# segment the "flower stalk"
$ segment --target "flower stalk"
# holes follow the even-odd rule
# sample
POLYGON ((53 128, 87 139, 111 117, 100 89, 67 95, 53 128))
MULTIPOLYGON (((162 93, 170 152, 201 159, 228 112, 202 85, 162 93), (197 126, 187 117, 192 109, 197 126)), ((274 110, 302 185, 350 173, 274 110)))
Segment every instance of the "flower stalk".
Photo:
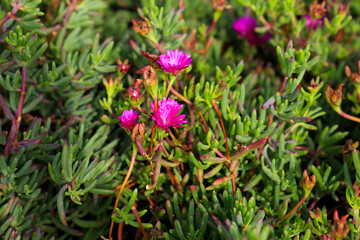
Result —
MULTIPOLYGON (((113 214, 117 213, 116 212, 116 209, 121 196, 122 192, 126 185, 131 174, 135 163, 136 157, 138 151, 136 146, 137 145, 133 144, 133 151, 131 159, 130 165, 125 178, 118 193, 114 206, 113 210, 113 214)), ((109 239, 111 240, 112 238, 112 233, 114 225, 114 221, 112 219, 109 232, 109 239)))

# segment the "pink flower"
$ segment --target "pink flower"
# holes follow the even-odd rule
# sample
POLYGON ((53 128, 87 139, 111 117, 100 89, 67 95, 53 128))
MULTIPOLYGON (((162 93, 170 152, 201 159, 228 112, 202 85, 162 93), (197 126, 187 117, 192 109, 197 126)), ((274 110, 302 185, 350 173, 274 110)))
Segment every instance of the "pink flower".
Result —
POLYGON ((124 110, 121 116, 118 117, 121 121, 120 125, 128 131, 131 131, 137 123, 136 122, 138 118, 138 113, 132 110, 132 109, 130 110, 124 110))
POLYGON ((245 16, 239 18, 233 23, 232 28, 238 33, 240 37, 246 38, 250 45, 258 45, 262 43, 267 41, 272 36, 269 32, 264 35, 260 37, 259 37, 255 31, 255 29, 257 26, 255 18, 245 16))
POLYGON ((308 28, 313 27, 313 30, 316 30, 319 24, 321 24, 321 28, 323 28, 325 23, 325 17, 320 18, 316 19, 313 20, 311 16, 309 15, 311 14, 307 14, 306 16, 305 14, 306 20, 306 25, 308 28))
POLYGON ((256 21, 254 18, 245 16, 239 18, 234 22, 232 26, 235 31, 242 37, 246 37, 252 34, 257 26, 256 21))
POLYGON ((183 69, 184 69, 189 66, 189 65, 192 61, 191 56, 191 54, 186 54, 182 51, 180 51, 177 49, 174 50, 176 51, 170 50, 167 51, 167 54, 163 54, 159 56, 159 60, 157 60, 161 67, 166 72, 176 75, 183 69))
POLYGON ((332 238, 325 234, 324 235, 324 239, 327 240, 332 240, 332 238))
POLYGON ((151 116, 152 118, 159 127, 164 130, 168 130, 169 127, 177 127, 181 128, 182 126, 179 124, 187 123, 187 120, 184 119, 186 115, 185 114, 179 115, 178 114, 182 107, 182 105, 177 103, 177 101, 171 99, 167 99, 164 97, 162 101, 158 101, 158 107, 156 113, 155 110, 154 105, 155 104, 151 103, 151 107, 154 115, 151 116))

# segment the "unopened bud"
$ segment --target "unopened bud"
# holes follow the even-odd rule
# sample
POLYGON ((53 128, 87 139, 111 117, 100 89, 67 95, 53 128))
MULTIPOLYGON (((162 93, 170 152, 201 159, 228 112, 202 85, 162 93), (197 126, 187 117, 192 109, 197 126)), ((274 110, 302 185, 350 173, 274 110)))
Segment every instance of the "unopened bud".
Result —
MULTIPOLYGON (((319 88, 319 84, 316 83, 314 79, 311 79, 310 85, 306 87, 311 91, 316 91, 316 92, 318 91, 320 87, 319 88)), ((321 84, 320 84, 321 86, 323 85, 321 84)))
POLYGON ((144 95, 142 94, 140 94, 140 89, 139 87, 133 88, 130 86, 127 92, 129 97, 129 101, 134 108, 138 107, 140 105, 144 102, 144 95))
POLYGON ((312 219, 316 219, 321 220, 322 213, 321 209, 317 208, 316 208, 314 212, 310 211, 309 212, 310 216, 312 219))
POLYGON ((112 77, 112 75, 108 81, 104 76, 103 79, 103 83, 106 89, 106 90, 108 97, 112 97, 115 92, 116 85, 115 87, 114 82, 114 81, 112 77))
POLYGON ((310 194, 311 190, 315 187, 316 183, 316 178, 313 174, 310 181, 310 179, 306 170, 304 170, 303 175, 302 185, 305 191, 305 192, 307 195, 310 194))
POLYGON ((120 74, 125 75, 129 69, 131 65, 127 63, 129 63, 129 60, 127 59, 123 62, 118 58, 117 57, 118 69, 119 73, 122 73, 120 74))
POLYGON ((349 8, 349 4, 344 3, 340 3, 339 8, 339 14, 345 16, 349 8))
POLYGON ((358 184, 357 186, 356 180, 353 185, 354 193, 356 197, 360 197, 360 187, 358 184))
POLYGON ((349 77, 353 74, 352 73, 350 69, 349 66, 345 66, 345 73, 347 77, 349 77))

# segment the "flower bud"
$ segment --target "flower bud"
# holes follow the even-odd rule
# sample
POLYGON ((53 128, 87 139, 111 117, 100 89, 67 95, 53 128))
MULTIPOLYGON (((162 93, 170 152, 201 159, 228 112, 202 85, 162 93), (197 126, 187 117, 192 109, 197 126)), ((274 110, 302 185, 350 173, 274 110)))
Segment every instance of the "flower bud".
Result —
POLYGON ((149 34, 151 30, 151 27, 150 22, 147 18, 143 17, 141 18, 143 19, 132 19, 133 27, 133 28, 135 31, 135 32, 139 33, 139 34, 144 36, 149 34))
POLYGON ((350 230, 348 225, 347 223, 347 219, 349 216, 349 214, 346 214, 346 215, 339 218, 339 215, 337 209, 335 209, 333 216, 333 223, 330 228, 330 236, 334 239, 344 239, 348 234, 350 230))
POLYGON ((138 107, 140 105, 144 102, 144 95, 142 94, 140 94, 140 89, 139 87, 133 88, 130 86, 127 92, 129 97, 129 101, 134 108, 138 107))
POLYGON ((330 105, 335 111, 339 111, 343 96, 342 93, 342 88, 343 84, 341 84, 337 87, 339 88, 336 90, 332 89, 328 84, 326 91, 325 92, 325 96, 327 101, 330 105))
POLYGON ((321 221, 322 212, 321 209, 317 208, 316 208, 314 212, 313 211, 309 211, 310 217, 313 219, 318 219, 316 220, 321 221))
POLYGON ((309 195, 312 189, 315 187, 316 183, 316 178, 313 174, 310 181, 310 179, 306 170, 304 170, 303 175, 302 186, 305 191, 306 194, 309 195))
POLYGON ((348 78, 350 78, 352 74, 351 70, 350 70, 349 66, 345 66, 345 73, 348 78))
POLYGON ((107 95, 109 97, 113 97, 113 96, 115 92, 116 87, 114 83, 114 81, 112 77, 112 75, 109 80, 105 80, 107 79, 104 77, 103 78, 103 83, 106 89, 107 95))
POLYGON ((339 6, 339 14, 343 16, 345 16, 349 8, 349 4, 344 3, 340 3, 339 6))
POLYGON ((143 75, 144 81, 144 85, 147 91, 152 97, 156 99, 157 97, 158 85, 158 81, 156 73, 153 67, 149 65, 148 66, 144 68, 143 75))
POLYGON ((360 187, 358 184, 357 186, 356 180, 353 185, 354 193, 354 194, 356 197, 360 197, 360 187))
POLYGON ((127 63, 130 61, 127 59, 123 62, 118 58, 117 57, 118 68, 119 74, 125 75, 129 69, 131 65, 127 63))

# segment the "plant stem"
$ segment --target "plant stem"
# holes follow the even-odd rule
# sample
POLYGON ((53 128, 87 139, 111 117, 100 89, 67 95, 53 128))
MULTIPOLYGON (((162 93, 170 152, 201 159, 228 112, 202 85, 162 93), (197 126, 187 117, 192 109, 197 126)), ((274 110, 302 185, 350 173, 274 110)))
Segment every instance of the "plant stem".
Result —
POLYGON ((170 130, 170 129, 167 130, 167 134, 168 132, 175 144, 176 145, 180 145, 178 141, 171 131, 170 130))
POLYGON ((153 141, 155 130, 155 122, 154 125, 152 129, 151 139, 149 151, 149 156, 151 159, 152 153, 153 141))
POLYGON ((355 117, 346 113, 341 110, 340 109, 338 113, 343 117, 356 122, 360 123, 360 118, 355 117))
POLYGON ((142 225, 142 223, 138 213, 135 207, 136 206, 132 206, 131 209, 135 215, 138 223, 140 227, 140 229, 143 235, 146 240, 150 240, 149 239, 142 225))
POLYGON ((170 76, 170 82, 168 81, 166 81, 168 86, 167 87, 166 93, 165 94, 165 98, 167 98, 173 84, 176 78, 175 76, 171 75, 170 76))
POLYGON ((18 10, 19 10, 20 6, 20 0, 18 0, 12 10, 12 11, 7 13, 0 21, 0 29, 4 23, 11 18, 14 17, 18 10))
POLYGON ((75 10, 76 5, 77 1, 78 0, 73 0, 73 2, 69 2, 68 5, 68 10, 65 17, 64 22, 67 24, 70 18, 72 11, 75 10))
MULTIPOLYGON (((136 145, 133 145, 133 151, 131 160, 129 168, 126 176, 118 193, 115 203, 113 211, 113 215, 114 214, 116 213, 116 209, 122 192, 130 176, 135 163, 137 152, 137 150, 136 145)), ((114 222, 112 219, 109 234, 109 239, 111 240, 112 238, 112 234, 114 223, 114 222)))
POLYGON ((280 89, 279 91, 280 95, 281 95, 284 89, 288 79, 289 78, 285 76, 280 89))
POLYGON ((205 127, 206 134, 209 130, 209 128, 201 112, 200 111, 198 112, 201 119, 205 127))
POLYGON ((209 35, 216 25, 217 21, 214 19, 212 23, 208 29, 205 35, 207 35, 205 36, 209 35))
POLYGON ((122 222, 119 224, 118 231, 118 240, 122 240, 122 236, 123 230, 125 223, 126 222, 122 222))
POLYGON ((229 159, 230 158, 229 147, 228 145, 226 133, 224 125, 220 112, 216 103, 214 99, 213 98, 212 103, 217 114, 220 120, 221 125, 225 140, 226 150, 227 155, 227 159, 229 159))
POLYGON ((17 144, 17 136, 19 129, 22 117, 22 113, 23 107, 25 101, 26 87, 26 76, 27 70, 25 66, 22 69, 22 88, 20 94, 20 98, 16 115, 16 128, 15 139, 15 144, 17 144))
POLYGON ((154 44, 160 53, 160 54, 164 54, 164 52, 161 47, 159 43, 156 41, 155 40, 154 44))
POLYGON ((22 117, 22 113, 23 107, 25 101, 26 87, 26 68, 27 67, 23 66, 22 71, 22 87, 20 93, 20 97, 18 107, 14 117, 1 95, 0 96, 0 104, 2 107, 6 116, 6 117, 10 118, 12 123, 10 131, 8 137, 9 135, 5 148, 4 155, 7 156, 10 152, 11 148, 13 145, 17 145, 17 137, 22 117))
MULTIPOLYGON (((152 151, 153 141, 155 130, 155 121, 152 129, 151 141, 150 143, 149 156, 151 159, 152 151)), ((157 98, 158 97, 154 98, 154 109, 156 113, 157 111, 158 105, 157 98)))
POLYGON ((189 105, 192 106, 194 105, 191 101, 186 98, 178 92, 172 87, 171 86, 170 90, 174 95, 189 105))
POLYGON ((283 221, 287 219, 290 216, 301 206, 304 201, 308 198, 309 194, 305 194, 303 197, 291 211, 283 217, 283 218, 273 225, 274 228, 283 221))

